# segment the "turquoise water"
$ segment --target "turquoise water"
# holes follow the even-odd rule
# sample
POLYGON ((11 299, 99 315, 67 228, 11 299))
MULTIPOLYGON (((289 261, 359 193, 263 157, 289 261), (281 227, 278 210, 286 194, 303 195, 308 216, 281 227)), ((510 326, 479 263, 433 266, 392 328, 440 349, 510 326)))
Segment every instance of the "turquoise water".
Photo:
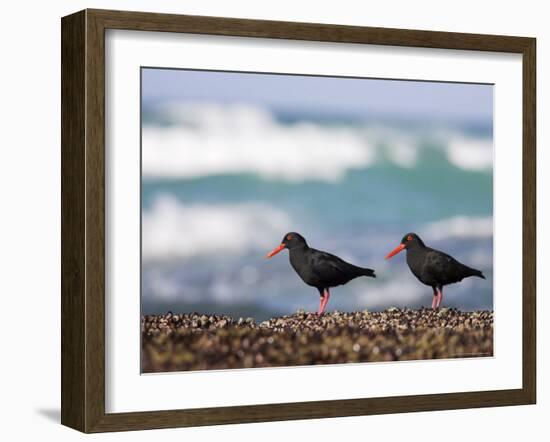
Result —
POLYGON ((358 264, 376 269, 377 280, 363 278, 334 289, 328 309, 351 310, 430 306, 432 290, 416 281, 406 265, 403 254, 385 262, 384 257, 408 231, 416 231, 425 242, 484 272, 487 281, 470 279, 446 289, 443 305, 467 309, 493 308, 492 277, 492 219, 493 207, 492 128, 490 123, 439 122, 330 119, 303 115, 281 115, 262 109, 220 108, 181 111, 150 109, 144 113, 142 199, 142 304, 144 314, 171 311, 195 311, 264 318, 300 309, 315 310, 318 304, 318 291, 303 284, 290 267, 286 251, 267 261, 263 255, 279 244, 286 231, 299 231, 313 247, 329 251, 358 264))

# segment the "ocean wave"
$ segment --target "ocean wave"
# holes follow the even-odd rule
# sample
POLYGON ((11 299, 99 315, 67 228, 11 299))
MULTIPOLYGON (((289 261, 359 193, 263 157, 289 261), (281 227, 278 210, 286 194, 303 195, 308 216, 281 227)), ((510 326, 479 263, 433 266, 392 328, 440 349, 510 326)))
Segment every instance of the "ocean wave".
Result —
POLYGON ((268 249, 273 246, 274 237, 277 241, 281 235, 292 228, 291 220, 286 213, 268 204, 262 203, 221 204, 213 205, 194 204, 187 205, 168 195, 164 195, 157 198, 149 209, 144 211, 142 221, 142 253, 144 259, 165 259, 203 255, 224 252, 244 252, 254 249, 268 249))
MULTIPOLYGON (((272 113, 263 108, 246 104, 193 103, 189 102, 162 106, 155 111, 159 120, 166 124, 145 124, 142 131, 143 154, 143 174, 152 177, 193 178, 210 175, 253 173, 263 178, 298 182, 311 180, 338 181, 350 170, 367 168, 381 161, 389 161, 399 167, 407 168, 414 167, 418 162, 421 151, 426 148, 425 134, 416 134, 404 129, 366 125, 354 125, 337 123, 329 124, 303 120, 290 124, 280 122, 272 113)), ((492 139, 467 137, 463 134, 438 131, 432 134, 431 147, 437 146, 442 150, 450 164, 461 169, 477 171, 491 169, 493 159, 492 139)))
POLYGON ((450 162, 457 167, 467 170, 479 171, 493 168, 493 153, 492 144, 484 139, 475 139, 457 136, 451 136, 446 146, 447 157, 450 162))
POLYGON ((439 240, 451 238, 484 238, 493 236, 493 217, 488 217, 455 216, 450 218, 430 223, 425 226, 423 231, 427 238, 431 240, 439 240))
POLYGON ((349 169, 367 167, 372 161, 373 150, 355 129, 343 127, 326 127, 306 122, 289 125, 280 124, 265 110, 245 105, 203 105, 183 106, 171 111, 172 119, 176 119, 180 124, 167 127, 145 127, 143 131, 143 173, 150 176, 193 178, 206 175, 252 173, 268 179, 281 179, 289 181, 300 181, 312 179, 336 181, 349 169))

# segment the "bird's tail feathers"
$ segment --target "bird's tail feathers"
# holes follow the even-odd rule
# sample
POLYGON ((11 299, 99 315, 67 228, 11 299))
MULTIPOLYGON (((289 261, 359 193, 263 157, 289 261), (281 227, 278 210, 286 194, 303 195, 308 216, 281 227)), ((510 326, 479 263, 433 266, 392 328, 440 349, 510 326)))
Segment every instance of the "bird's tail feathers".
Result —
POLYGON ((375 272, 373 269, 365 268, 361 268, 360 266, 361 275, 364 276, 376 278, 375 272))
POLYGON ((472 269, 472 268, 470 269, 473 277, 474 276, 484 279, 486 279, 486 278, 482 272, 476 269, 472 269))

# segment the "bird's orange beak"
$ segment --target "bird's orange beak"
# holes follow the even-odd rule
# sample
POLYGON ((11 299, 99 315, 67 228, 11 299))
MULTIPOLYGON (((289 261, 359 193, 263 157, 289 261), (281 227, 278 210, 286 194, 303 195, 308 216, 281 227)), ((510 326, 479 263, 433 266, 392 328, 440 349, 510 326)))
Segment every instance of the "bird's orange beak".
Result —
POLYGON ((405 245, 403 244, 399 244, 396 248, 385 257, 385 259, 389 259, 400 252, 405 248, 405 245))
POLYGON ((266 255, 266 258, 270 258, 272 257, 281 251, 285 248, 285 244, 283 243, 282 243, 266 255))

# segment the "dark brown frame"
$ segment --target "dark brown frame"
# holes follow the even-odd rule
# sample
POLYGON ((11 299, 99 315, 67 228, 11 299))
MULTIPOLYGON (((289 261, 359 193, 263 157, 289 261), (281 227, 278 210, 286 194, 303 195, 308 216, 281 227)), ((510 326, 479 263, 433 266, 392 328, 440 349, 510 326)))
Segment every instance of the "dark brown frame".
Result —
POLYGON ((101 10, 84 10, 62 19, 62 300, 62 396, 61 423, 84 432, 98 432, 331 417, 528 404, 536 402, 536 203, 536 42, 535 38, 333 25, 101 10), (349 43, 502 52, 522 54, 523 67, 523 386, 519 389, 293 403, 105 414, 105 279, 104 262, 105 240, 105 173, 104 169, 105 135, 104 33, 106 29, 122 29, 349 43))

